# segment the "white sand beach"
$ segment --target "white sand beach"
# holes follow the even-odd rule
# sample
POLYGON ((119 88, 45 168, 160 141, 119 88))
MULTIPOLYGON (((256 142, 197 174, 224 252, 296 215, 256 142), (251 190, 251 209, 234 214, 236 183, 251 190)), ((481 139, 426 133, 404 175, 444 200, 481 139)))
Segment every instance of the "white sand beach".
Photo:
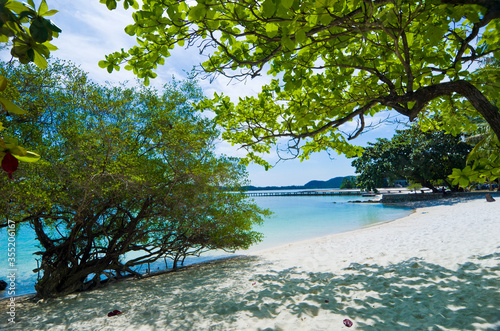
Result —
MULTIPOLYGON (((181 271, 137 280, 118 282, 105 288, 38 303, 16 302, 16 323, 12 329, 37 330, 355 330, 500 330, 500 200, 489 202, 482 198, 419 208, 413 214, 405 218, 359 230, 291 244, 241 257, 187 268, 181 271), (116 309, 123 313, 109 318, 107 313, 116 309), (349 328, 343 324, 344 319, 352 320, 353 326, 349 328)), ((1 304, 0 329, 8 328, 4 302, 1 304)))

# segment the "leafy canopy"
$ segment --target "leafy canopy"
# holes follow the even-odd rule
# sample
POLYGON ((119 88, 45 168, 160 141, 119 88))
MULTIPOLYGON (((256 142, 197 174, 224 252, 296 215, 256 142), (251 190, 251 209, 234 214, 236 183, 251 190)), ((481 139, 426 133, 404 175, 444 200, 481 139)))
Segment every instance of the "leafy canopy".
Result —
MULTIPOLYGON (((247 147, 249 159, 265 164, 259 153, 267 153, 284 138, 289 139, 287 150, 305 160, 311 152, 332 149, 351 157, 361 154, 362 148, 350 145, 349 140, 358 136, 365 128, 368 118, 386 110, 392 110, 412 120, 417 119, 424 121, 422 127, 441 126, 450 133, 470 129, 469 117, 481 115, 500 137, 500 112, 484 92, 489 81, 483 76, 474 74, 475 62, 490 56, 500 58, 500 4, 494 0, 380 0, 374 1, 352 0, 239 0, 202 0, 197 2, 144 0, 141 8, 133 11, 134 24, 126 27, 125 32, 137 37, 137 45, 128 50, 122 50, 109 55, 99 65, 109 71, 118 70, 122 64, 147 83, 157 75, 156 70, 176 47, 196 47, 208 58, 202 65, 203 71, 213 77, 220 74, 237 79, 256 76, 265 73, 276 77, 255 97, 246 97, 233 104, 227 96, 217 95, 202 106, 217 111, 217 121, 227 130, 223 135, 229 142, 247 147)), ((117 0, 105 0, 109 8, 115 8, 117 0)), ((136 1, 125 1, 125 5, 137 5, 136 1)), ((497 97, 499 90, 498 84, 493 89, 497 97)))
POLYGON ((186 257, 213 249, 235 250, 247 248, 261 239, 261 235, 252 229, 267 213, 238 192, 247 179, 245 169, 237 160, 214 154, 214 142, 219 134, 214 123, 193 111, 192 104, 201 100, 202 94, 195 81, 175 82, 164 86, 161 92, 148 88, 105 87, 91 82, 85 73, 73 66, 62 62, 56 62, 44 70, 31 66, 12 66, 2 72, 12 83, 10 98, 29 111, 29 118, 2 120, 16 121, 16 127, 24 143, 39 149, 44 156, 37 164, 28 164, 20 170, 15 182, 0 177, 0 204, 1 227, 8 219, 29 223, 35 229, 40 245, 42 277, 36 286, 38 297, 57 296, 99 285, 101 280, 128 274, 139 275, 136 270, 139 265, 152 262, 159 258, 171 258, 175 265, 186 257), (223 191, 222 187, 233 188, 234 192, 223 191), (22 88, 31 93, 19 93, 22 88), (127 253, 135 254, 126 258, 127 253))
MULTIPOLYGON (((474 125, 471 130, 467 132, 466 141, 475 146, 467 158, 467 166, 463 169, 453 169, 453 173, 450 176, 454 185, 458 185, 465 188, 477 181, 480 183, 497 181, 500 177, 500 143, 499 138, 484 119, 480 117, 475 117, 471 121, 474 125)), ((477 75, 481 75, 488 83, 484 84, 486 94, 491 96, 492 101, 498 107, 500 101, 497 88, 500 81, 500 60, 489 60, 477 71, 477 75)))
POLYGON ((466 139, 471 143, 476 144, 468 156, 466 165, 463 169, 459 168, 454 168, 452 174, 449 175, 453 185, 458 185, 464 189, 475 183, 481 183, 497 181, 500 177, 500 143, 497 136, 486 126, 484 122, 481 122, 477 130, 475 131, 476 135, 470 136, 466 139))
MULTIPOLYGON (((418 126, 414 126, 405 130, 398 130, 392 139, 378 139, 376 143, 369 143, 362 156, 355 159, 351 164, 360 175, 356 178, 359 187, 371 190, 389 185, 399 179, 405 179, 436 191, 436 186, 442 182, 446 183, 448 176, 454 168, 460 168, 465 166, 467 156, 472 147, 466 143, 461 141, 460 137, 454 137, 443 132, 422 132, 418 126)), ((445 186, 453 187, 449 183, 445 186)))

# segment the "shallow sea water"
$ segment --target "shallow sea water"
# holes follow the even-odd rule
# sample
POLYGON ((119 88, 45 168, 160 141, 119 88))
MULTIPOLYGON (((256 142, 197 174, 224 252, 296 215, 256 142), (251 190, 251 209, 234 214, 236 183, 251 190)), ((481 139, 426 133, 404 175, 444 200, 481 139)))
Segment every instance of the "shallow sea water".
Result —
MULTIPOLYGON (((254 228, 265 235, 262 242, 250 248, 246 253, 284 245, 289 243, 358 229, 367 226, 404 217, 410 214, 413 209, 401 207, 396 207, 379 204, 352 203, 348 201, 371 199, 358 196, 275 196, 271 197, 254 197, 253 199, 260 207, 271 209, 275 213, 261 225, 254 228)), ((32 254, 38 250, 36 238, 33 230, 28 225, 18 228, 15 242, 16 266, 10 267, 7 254, 8 238, 6 229, 0 229, 0 245, 3 249, 0 253, 0 279, 7 280, 8 274, 14 272, 16 277, 16 295, 21 295, 34 293, 34 285, 37 279, 37 274, 32 272, 37 266, 36 255, 32 254)), ((231 254, 217 251, 206 253, 198 258, 186 258, 185 265, 241 254, 242 252, 231 254)), ((162 260, 150 265, 152 271, 165 269, 165 262, 162 260)), ((10 296, 6 290, 0 293, 0 298, 10 296)), ((140 271, 145 272, 147 267, 145 265, 140 271)))
POLYGON ((412 210, 411 208, 389 206, 378 203, 350 203, 354 200, 365 201, 373 198, 357 196, 278 196, 274 197, 255 197, 254 201, 260 206, 271 210, 275 213, 262 225, 255 228, 264 234, 264 241, 253 247, 249 251, 271 248, 289 243, 358 229, 378 223, 393 220, 404 217, 410 214, 412 210))

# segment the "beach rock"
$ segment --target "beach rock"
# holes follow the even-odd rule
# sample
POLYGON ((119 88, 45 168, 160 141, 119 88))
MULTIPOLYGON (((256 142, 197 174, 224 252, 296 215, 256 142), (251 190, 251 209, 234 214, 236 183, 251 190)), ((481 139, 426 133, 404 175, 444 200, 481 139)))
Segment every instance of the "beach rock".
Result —
POLYGON ((7 287, 8 286, 7 282, 3 281, 5 280, 0 280, 0 291, 4 291, 7 287))
POLYGON ((486 193, 485 196, 487 201, 490 202, 494 202, 495 200, 491 195, 490 193, 486 193))

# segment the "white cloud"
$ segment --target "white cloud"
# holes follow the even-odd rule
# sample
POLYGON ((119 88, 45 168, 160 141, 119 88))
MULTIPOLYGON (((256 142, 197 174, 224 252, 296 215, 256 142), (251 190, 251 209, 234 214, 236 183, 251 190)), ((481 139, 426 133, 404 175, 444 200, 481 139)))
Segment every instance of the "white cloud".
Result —
POLYGON ((52 42, 59 48, 53 55, 59 58, 69 60, 82 66, 84 70, 88 72, 93 80, 100 83, 107 81, 116 82, 136 80, 131 72, 121 70, 110 75, 106 70, 99 67, 98 62, 105 59, 105 55, 123 48, 127 49, 134 44, 135 39, 124 32, 124 28, 133 22, 131 13, 119 8, 110 12, 105 5, 95 1, 74 0, 70 1, 54 0, 49 4, 60 11, 52 17, 54 23, 62 29, 62 34, 52 42))

